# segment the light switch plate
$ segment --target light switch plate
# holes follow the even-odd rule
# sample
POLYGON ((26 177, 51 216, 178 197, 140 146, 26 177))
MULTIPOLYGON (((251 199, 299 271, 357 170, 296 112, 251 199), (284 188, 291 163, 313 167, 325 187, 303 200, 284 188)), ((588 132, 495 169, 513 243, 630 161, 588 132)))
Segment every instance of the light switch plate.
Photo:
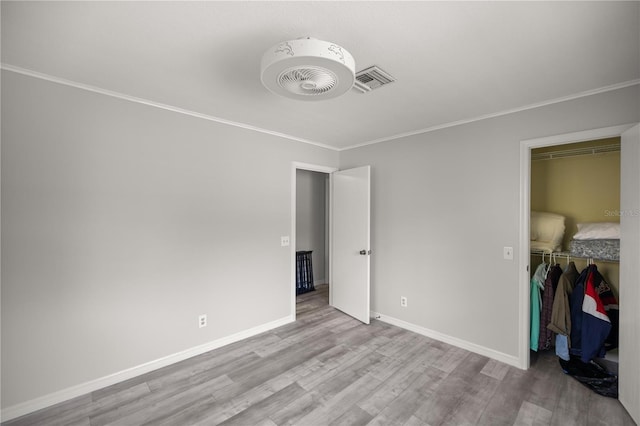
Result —
POLYGON ((289 236, 281 236, 281 246, 284 247, 289 246, 290 244, 289 236))
POLYGON ((513 260, 513 247, 504 247, 503 251, 503 255, 505 260, 513 260))

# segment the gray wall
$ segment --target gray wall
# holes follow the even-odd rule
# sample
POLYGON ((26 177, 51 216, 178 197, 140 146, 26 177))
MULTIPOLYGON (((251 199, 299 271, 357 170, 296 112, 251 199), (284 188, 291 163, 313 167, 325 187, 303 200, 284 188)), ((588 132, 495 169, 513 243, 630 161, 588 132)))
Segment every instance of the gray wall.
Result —
POLYGON ((291 161, 337 167, 338 153, 326 149, 170 112, 3 71, 2 89, 2 406, 8 407, 201 345, 291 315, 291 247, 280 247, 280 236, 291 233, 291 161), (207 313, 209 327, 198 329, 197 316, 207 313))
POLYGON ((339 153, 271 136, 165 111, 2 71, 2 406, 11 406, 102 377, 291 315, 290 250, 280 247, 280 238, 291 230, 291 161, 345 168, 372 164, 372 310, 515 357, 518 352, 518 262, 502 260, 502 246, 518 246, 520 140, 639 121, 639 89, 634 87, 339 153), (195 319, 201 313, 208 313, 210 326, 198 330, 195 319), (400 295, 408 297, 409 307, 400 308, 400 295))
POLYGON ((628 88, 415 136, 340 152, 340 169, 368 164, 372 166, 372 310, 415 325, 512 356, 518 357, 518 252, 520 187, 519 142, 523 140, 640 121, 639 86, 628 88), (503 246, 515 247, 514 261, 503 260, 503 246), (408 297, 408 308, 400 307, 400 296, 408 297))
POLYGON ((312 260, 315 283, 326 283, 326 240, 326 183, 328 178, 328 174, 304 170, 297 170, 296 195, 296 250, 312 250, 312 260))

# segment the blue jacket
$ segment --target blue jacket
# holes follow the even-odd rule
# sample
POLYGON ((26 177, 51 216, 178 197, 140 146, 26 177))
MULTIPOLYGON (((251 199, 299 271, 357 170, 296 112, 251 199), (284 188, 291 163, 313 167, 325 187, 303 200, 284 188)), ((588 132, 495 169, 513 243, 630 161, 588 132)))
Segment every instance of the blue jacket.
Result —
POLYGON ((617 302, 612 302, 612 292, 595 265, 589 265, 579 276, 570 300, 572 330, 571 328, 571 354, 580 356, 583 362, 588 362, 596 357, 605 357, 605 343, 612 329, 612 324, 607 311, 617 311, 617 302), (603 303, 603 298, 607 304, 603 303))

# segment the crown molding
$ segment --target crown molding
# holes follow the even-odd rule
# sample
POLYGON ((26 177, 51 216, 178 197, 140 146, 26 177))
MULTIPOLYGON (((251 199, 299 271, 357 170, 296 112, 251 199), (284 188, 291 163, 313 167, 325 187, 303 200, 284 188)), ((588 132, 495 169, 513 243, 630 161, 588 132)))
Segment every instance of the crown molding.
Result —
POLYGON ((263 128, 210 115, 121 93, 90 85, 69 80, 8 64, 2 62, 0 69, 39 79, 124 100, 206 120, 295 141, 339 152, 418 135, 489 119, 490 119, 560 103, 634 86, 640 84, 640 79, 631 80, 569 95, 523 106, 461 120, 440 124, 433 126, 387 136, 340 148, 323 143, 263 128))
POLYGON ((617 90, 636 85, 640 85, 640 79, 635 79, 624 82, 615 84, 570 95, 510 109, 466 119, 451 122, 407 132, 396 134, 341 148, 337 151, 343 151, 362 147, 417 135, 457 126, 494 118, 551 105, 617 90))
POLYGON ((19 67, 4 63, 1 63, 0 68, 4 70, 31 77, 87 91, 96 93, 115 98, 173 112, 218 123, 295 141, 304 143, 331 150, 338 151, 338 148, 318 142, 283 133, 270 130, 255 126, 185 109, 179 107, 121 93, 98 87, 65 79, 47 74, 19 67))

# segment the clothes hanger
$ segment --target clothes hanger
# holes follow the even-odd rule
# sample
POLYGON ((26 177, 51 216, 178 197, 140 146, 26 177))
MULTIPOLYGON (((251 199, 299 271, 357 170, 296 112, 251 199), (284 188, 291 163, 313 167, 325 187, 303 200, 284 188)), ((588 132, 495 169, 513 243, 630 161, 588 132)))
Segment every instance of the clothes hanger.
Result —
POLYGON ((564 271, 568 271, 571 263, 571 258, 570 254, 567 254, 566 259, 566 265, 564 271))
POLYGON ((553 253, 551 252, 549 252, 549 263, 547 264, 545 264, 544 278, 546 281, 546 279, 551 268, 552 257, 553 253))

